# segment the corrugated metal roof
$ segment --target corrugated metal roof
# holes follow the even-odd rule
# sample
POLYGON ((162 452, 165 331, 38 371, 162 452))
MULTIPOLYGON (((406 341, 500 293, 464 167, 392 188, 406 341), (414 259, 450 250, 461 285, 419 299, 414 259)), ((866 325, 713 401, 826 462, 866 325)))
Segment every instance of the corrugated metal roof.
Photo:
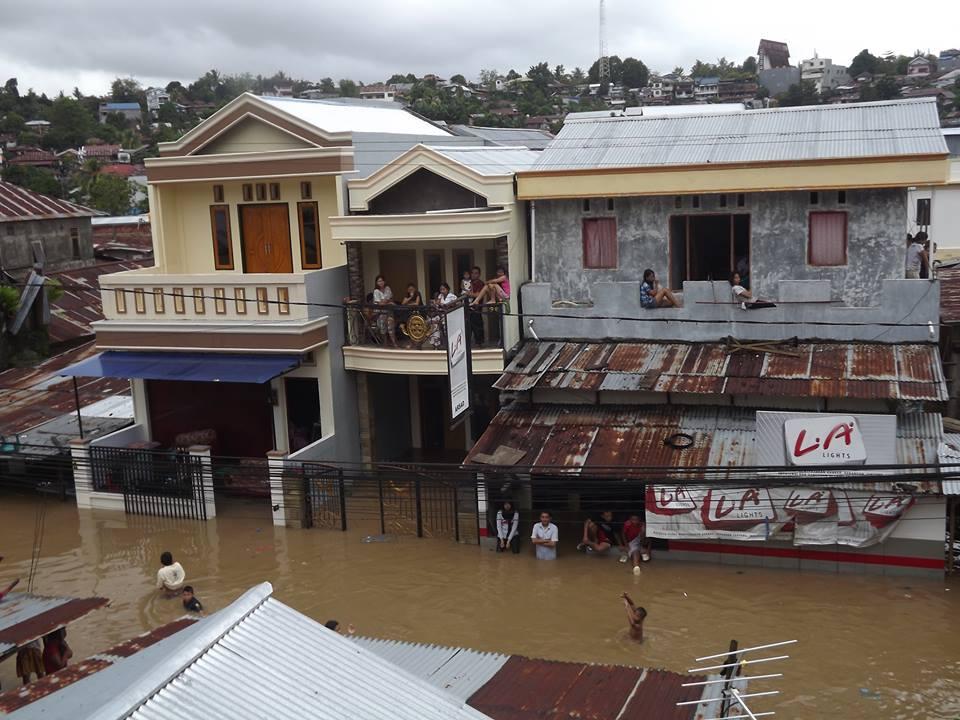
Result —
MULTIPOLYGON (((948 433, 943 435, 943 441, 938 449, 938 461, 943 467, 944 472, 960 473, 960 434, 948 433)), ((960 479, 956 479, 943 480, 942 485, 942 490, 944 495, 960 495, 960 479)))
POLYGON ((544 130, 520 128, 500 128, 459 125, 450 125, 450 130, 456 134, 463 136, 476 137, 491 145, 524 147, 533 150, 541 150, 548 146, 555 137, 549 132, 544 130))
POLYGON ((463 648, 447 647, 365 637, 351 638, 356 643, 410 673, 445 691, 460 700, 465 701, 494 676, 508 660, 509 656, 496 653, 486 653, 463 648))
POLYGON ((942 267, 937 270, 937 276, 939 280, 941 297, 940 302, 940 320, 944 323, 960 323, 960 264, 949 267, 942 267))
POLYGON ((185 713, 204 718, 302 718, 340 720, 347 717, 421 720, 459 718, 481 719, 487 717, 449 695, 270 597, 273 589, 267 582, 250 590, 231 605, 160 642, 13 713, 12 717, 32 717, 45 713, 50 717, 88 717, 181 720, 185 713))
POLYGON ((467 147, 445 146, 429 146, 433 150, 464 166, 471 168, 476 172, 488 176, 497 176, 512 175, 518 171, 531 168, 539 154, 526 148, 514 147, 467 147))
POLYGON ((531 172, 576 169, 777 162, 882 157, 934 154, 947 156, 947 147, 941 132, 936 101, 932 99, 750 110, 734 113, 677 115, 653 117, 626 117, 568 120, 556 138, 541 154, 531 172))
POLYGON ((360 105, 285 97, 261 97, 257 99, 324 131, 331 133, 346 132, 361 132, 422 135, 450 136, 448 131, 400 107, 395 109, 381 106, 360 105))
POLYGON ((735 395, 947 401, 948 393, 937 347, 931 344, 886 345, 859 343, 808 343, 783 348, 787 354, 740 349, 720 343, 569 343, 545 342, 526 342, 493 386, 502 390, 563 389, 597 391, 645 391, 707 395, 735 395))
POLYGON ((94 210, 69 202, 38 193, 8 182, 0 181, 0 223, 16 221, 90 217, 99 214, 94 210))
POLYGON ((0 659, 22 646, 72 622, 107 604, 107 599, 98 597, 84 598, 46 597, 23 593, 12 593, 0 601, 0 659))

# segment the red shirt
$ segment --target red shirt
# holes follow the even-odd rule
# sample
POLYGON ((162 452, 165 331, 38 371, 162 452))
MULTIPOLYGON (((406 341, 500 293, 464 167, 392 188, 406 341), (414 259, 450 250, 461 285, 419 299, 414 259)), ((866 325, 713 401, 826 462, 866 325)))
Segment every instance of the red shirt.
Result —
POLYGON ((644 523, 635 524, 628 522, 624 524, 623 532, 626 542, 628 543, 634 540, 635 538, 644 536, 644 523))
POLYGON ((63 660, 62 655, 63 650, 61 642, 48 642, 44 641, 43 658, 44 666, 46 674, 51 674, 67 666, 63 660))
POLYGON ((485 284, 482 280, 476 279, 471 281, 471 290, 474 294, 478 293, 484 289, 485 284))

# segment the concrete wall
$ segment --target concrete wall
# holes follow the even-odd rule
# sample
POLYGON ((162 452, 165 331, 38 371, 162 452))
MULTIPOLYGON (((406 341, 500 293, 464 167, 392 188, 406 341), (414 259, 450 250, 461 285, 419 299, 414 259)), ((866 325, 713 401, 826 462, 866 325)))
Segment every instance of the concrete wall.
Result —
POLYGON ((26 274, 33 267, 34 259, 31 243, 36 240, 41 241, 46 259, 45 269, 47 273, 90 264, 94 259, 90 217, 46 220, 26 220, 0 223, 0 268, 17 276, 26 274), (76 229, 79 242, 78 254, 74 254, 71 229, 76 229))
POLYGON ((903 278, 905 251, 903 228, 906 200, 906 189, 847 190, 845 204, 840 204, 834 191, 819 192, 819 203, 811 206, 809 192, 746 194, 744 207, 736 207, 736 194, 727 195, 728 207, 720 207, 719 195, 700 196, 700 209, 692 208, 692 196, 682 196, 680 209, 674 196, 615 198, 613 210, 608 212, 605 199, 591 199, 589 212, 580 200, 536 201, 535 256, 534 281, 550 283, 554 299, 581 301, 592 299, 592 287, 599 282, 640 280, 644 269, 653 268, 663 283, 670 277, 670 218, 674 215, 722 213, 743 213, 750 214, 751 282, 754 294, 772 296, 781 280, 830 280, 832 297, 851 307, 879 305, 882 279, 903 278), (848 264, 840 267, 814 267, 807 264, 808 223, 810 211, 841 210, 848 212, 848 264), (619 267, 612 270, 583 269, 581 226, 583 218, 612 216, 618 220, 619 267))

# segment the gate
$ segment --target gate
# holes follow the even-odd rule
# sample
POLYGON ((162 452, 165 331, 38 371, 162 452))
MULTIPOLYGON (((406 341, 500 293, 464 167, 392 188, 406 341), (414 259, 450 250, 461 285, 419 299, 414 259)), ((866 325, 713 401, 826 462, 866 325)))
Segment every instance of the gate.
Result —
POLYGON ((347 530, 347 525, 343 470, 315 463, 303 463, 304 499, 306 506, 304 514, 307 526, 311 527, 347 530))
POLYGON ((446 481, 438 475, 423 472, 410 467, 383 467, 376 472, 377 490, 380 509, 381 532, 396 532, 402 534, 414 534, 418 537, 451 537, 459 541, 460 533, 456 483, 446 481))
POLYGON ((203 481, 203 466, 200 458, 182 452, 145 450, 94 446, 90 448, 91 472, 94 492, 122 492, 125 512, 133 514, 207 520, 203 481))

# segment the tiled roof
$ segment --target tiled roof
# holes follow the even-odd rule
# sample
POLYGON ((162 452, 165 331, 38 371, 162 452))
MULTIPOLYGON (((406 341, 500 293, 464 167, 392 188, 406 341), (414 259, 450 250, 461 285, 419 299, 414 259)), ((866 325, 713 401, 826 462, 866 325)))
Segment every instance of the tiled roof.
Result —
POLYGON ((0 181, 0 222, 77 217, 90 217, 99 214, 95 211, 73 203, 37 193, 9 182, 0 181))
POLYGON ((117 154, 121 149, 121 145, 107 144, 93 144, 84 146, 83 149, 84 154, 89 158, 100 158, 104 157, 108 158, 117 154))
POLYGON ((717 343, 571 343, 545 342, 526 342, 493 386, 502 390, 561 389, 595 391, 639 391, 688 394, 947 401, 948 393, 937 347, 925 344, 805 343, 783 347, 780 352, 764 351, 717 343))

